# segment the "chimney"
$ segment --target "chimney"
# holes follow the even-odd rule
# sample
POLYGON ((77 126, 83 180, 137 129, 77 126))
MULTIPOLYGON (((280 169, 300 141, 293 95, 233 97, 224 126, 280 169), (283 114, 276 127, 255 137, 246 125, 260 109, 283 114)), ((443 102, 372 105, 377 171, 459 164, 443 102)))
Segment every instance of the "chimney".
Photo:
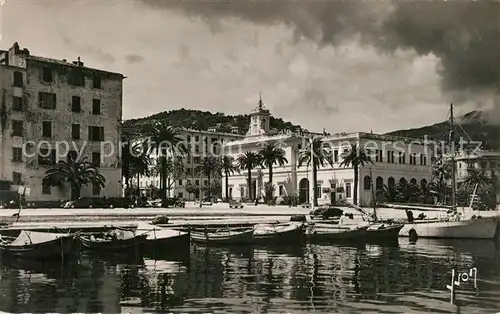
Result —
POLYGON ((78 66, 83 66, 84 64, 85 63, 81 62, 80 57, 80 55, 77 60, 78 60, 77 63, 78 61, 78 66))

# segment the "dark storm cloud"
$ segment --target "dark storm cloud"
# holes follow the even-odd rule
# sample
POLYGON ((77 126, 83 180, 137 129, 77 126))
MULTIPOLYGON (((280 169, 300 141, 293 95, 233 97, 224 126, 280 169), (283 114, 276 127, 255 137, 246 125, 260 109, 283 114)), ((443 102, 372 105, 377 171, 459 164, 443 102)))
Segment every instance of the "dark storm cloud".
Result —
POLYGON ((498 59, 500 55, 500 3, 488 1, 481 2, 461 1, 422 1, 394 2, 380 1, 368 2, 356 1, 330 2, 296 1, 292 2, 274 1, 211 2, 164 0, 139 0, 153 7, 181 11, 188 15, 198 16, 208 21, 217 21, 229 18, 237 18, 259 24, 285 24, 294 28, 296 40, 305 37, 316 41, 322 45, 336 45, 347 39, 358 38, 362 44, 372 45, 385 52, 392 52, 398 48, 413 49, 421 55, 433 54, 440 58, 439 72, 442 78, 442 88, 447 91, 454 90, 475 92, 496 89, 500 78, 500 63, 498 59))

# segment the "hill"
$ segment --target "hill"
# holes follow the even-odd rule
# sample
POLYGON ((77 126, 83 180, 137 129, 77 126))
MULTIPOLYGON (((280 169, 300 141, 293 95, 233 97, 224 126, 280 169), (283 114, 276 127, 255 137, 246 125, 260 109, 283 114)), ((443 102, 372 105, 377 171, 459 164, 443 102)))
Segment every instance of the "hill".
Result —
MULTIPOLYGON (((465 141, 469 141, 469 136, 472 141, 481 141, 483 144, 482 149, 500 149, 500 137, 497 136, 500 134, 500 125, 495 125, 488 122, 488 117, 489 113, 484 111, 472 111, 464 115, 456 118, 455 133, 457 141, 461 138, 465 141)), ((418 128, 403 130, 399 130, 388 133, 386 135, 401 136, 415 138, 424 138, 426 135, 428 139, 439 141, 447 141, 449 136, 450 127, 448 121, 441 122, 431 125, 418 128)))
MULTIPOLYGON (((238 127, 238 133, 243 135, 247 133, 250 120, 250 116, 246 114, 233 116, 218 112, 212 113, 208 111, 194 110, 186 109, 182 108, 177 110, 165 111, 148 117, 137 119, 133 119, 124 121, 123 126, 124 130, 136 130, 141 132, 145 125, 149 125, 156 121, 167 121, 170 126, 182 128, 188 128, 203 131, 214 128, 219 132, 225 132, 230 133, 232 127, 238 127)), ((288 129, 295 130, 303 130, 299 125, 295 125, 280 118, 271 117, 270 122, 270 128, 279 131, 288 129)))

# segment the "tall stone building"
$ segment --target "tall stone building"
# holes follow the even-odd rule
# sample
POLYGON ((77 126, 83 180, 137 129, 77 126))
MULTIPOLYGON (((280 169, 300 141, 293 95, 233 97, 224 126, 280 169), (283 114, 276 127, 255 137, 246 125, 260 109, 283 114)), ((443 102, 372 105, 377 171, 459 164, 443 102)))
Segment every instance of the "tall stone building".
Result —
POLYGON ((68 199, 70 194, 67 189, 43 185, 42 180, 46 171, 59 160, 64 160, 75 154, 85 157, 95 165, 106 179, 106 185, 103 190, 96 186, 82 187, 81 196, 101 196, 112 197, 121 195, 120 141, 122 113, 122 83, 125 76, 121 74, 85 67, 79 56, 77 61, 70 62, 31 55, 27 49, 20 49, 16 42, 9 50, 0 52, 0 181, 11 183, 11 190, 16 190, 19 185, 30 187, 31 192, 26 200, 49 200, 68 199))

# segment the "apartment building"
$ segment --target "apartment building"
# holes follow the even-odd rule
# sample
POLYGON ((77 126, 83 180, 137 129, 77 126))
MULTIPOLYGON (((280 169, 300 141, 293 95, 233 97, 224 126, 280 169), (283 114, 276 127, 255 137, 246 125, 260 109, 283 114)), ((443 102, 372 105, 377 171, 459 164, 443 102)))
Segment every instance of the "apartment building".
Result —
MULTIPOLYGON (((185 172, 182 177, 168 178, 168 186, 170 187, 167 191, 167 196, 183 198, 189 200, 198 199, 200 188, 204 196, 208 196, 208 191, 205 189, 209 187, 208 177, 202 174, 201 162, 203 157, 208 156, 220 157, 222 153, 222 146, 226 143, 243 138, 242 135, 231 133, 216 132, 215 130, 203 131, 188 129, 180 129, 179 136, 184 143, 188 150, 188 154, 183 157, 176 157, 184 164, 185 172), (188 193, 185 187, 191 184, 199 189, 193 193, 188 193)), ((141 176, 139 179, 140 188, 143 195, 149 196, 153 187, 159 190, 160 186, 160 176, 141 176)), ((211 183, 216 183, 221 184, 220 179, 212 176, 211 183)), ((155 155, 149 156, 156 159, 155 155)))
POLYGON ((86 67, 79 57, 77 61, 70 62, 32 55, 27 49, 21 49, 17 42, 8 50, 0 50, 0 120, 1 124, 0 141, 0 180, 12 182, 11 189, 16 189, 21 185, 31 188, 31 192, 26 200, 53 200, 68 199, 70 194, 67 187, 58 188, 44 185, 42 180, 47 170, 58 161, 79 153, 95 165, 106 179, 106 186, 102 190, 97 186, 82 187, 81 196, 98 196, 115 197, 121 195, 120 135, 121 134, 123 74, 115 73, 86 67))
MULTIPOLYGON (((322 140, 329 149, 333 161, 333 165, 326 164, 318 169, 317 188, 318 202, 329 203, 335 203, 342 200, 352 201, 354 192, 354 172, 352 167, 341 166, 343 154, 349 151, 352 143, 364 148, 371 157, 373 164, 369 164, 359 169, 358 199, 360 205, 365 206, 369 205, 373 199, 372 182, 375 190, 381 190, 384 185, 393 186, 404 182, 422 185, 430 183, 432 170, 430 161, 431 149, 421 140, 393 137, 368 133, 359 132, 355 133, 340 133, 331 135, 321 134, 322 140)), ((240 154, 246 151, 258 151, 267 143, 277 143, 285 152, 288 163, 282 166, 276 165, 273 169, 273 181, 277 196, 298 196, 301 202, 309 202, 309 186, 312 182, 312 169, 306 165, 299 165, 299 152, 308 145, 309 138, 320 134, 300 134, 290 131, 276 134, 269 126, 270 113, 260 100, 258 106, 250 112, 251 119, 249 131, 243 139, 225 143, 224 152, 237 158, 240 154)), ((247 180, 248 174, 243 172, 229 176, 227 197, 235 199, 259 199, 265 195, 264 183, 268 181, 269 170, 258 167, 252 171, 251 193, 250 195, 247 180)), ((225 192, 225 185, 221 191, 225 192)))

